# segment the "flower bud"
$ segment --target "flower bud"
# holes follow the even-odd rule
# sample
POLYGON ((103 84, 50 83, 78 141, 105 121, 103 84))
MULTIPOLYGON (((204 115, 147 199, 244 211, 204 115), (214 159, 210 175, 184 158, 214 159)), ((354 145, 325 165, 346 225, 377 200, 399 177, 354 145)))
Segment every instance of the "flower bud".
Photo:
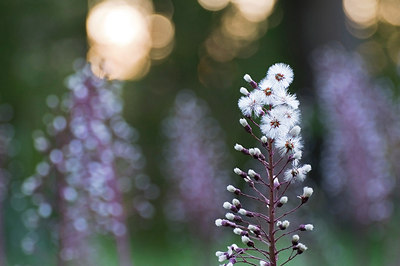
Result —
POLYGON ((234 149, 237 151, 243 151, 244 147, 243 146, 239 144, 235 144, 234 149))
POLYGON ((247 174, 252 178, 254 178, 257 182, 261 177, 261 176, 253 170, 251 169, 249 169, 247 174))
POLYGON ((289 227, 290 223, 290 222, 286 220, 282 222, 278 225, 279 224, 277 224, 280 229, 283 230, 287 229, 289 227))
POLYGON ((242 87, 240 89, 240 93, 241 93, 246 96, 250 95, 249 94, 249 92, 246 88, 242 87))
POLYGON ((277 205, 277 207, 281 207, 288 202, 288 197, 284 196, 282 197, 281 197, 277 205))
POLYGON ((215 225, 218 227, 222 226, 222 219, 216 219, 215 221, 215 225))
POLYGON ((306 224, 305 226, 305 230, 308 231, 313 231, 314 227, 312 224, 306 224))
POLYGON ((250 132, 251 134, 252 130, 246 119, 242 118, 239 120, 240 123, 249 134, 250 132))
POLYGON ((297 245, 299 241, 300 238, 299 235, 295 234, 297 235, 293 235, 292 238, 292 243, 293 245, 297 245))
POLYGON ((300 243, 298 244, 293 248, 296 249, 298 254, 301 254, 308 249, 304 244, 300 243))
POLYGON ((252 241, 251 240, 248 236, 242 236, 241 238, 242 242, 248 246, 253 247, 254 247, 254 242, 252 241))
POLYGON ((280 183, 278 179, 279 178, 274 178, 274 187, 278 189, 280 188, 280 183))
POLYGON ((241 204, 239 200, 238 199, 234 199, 233 198, 232 203, 237 209, 240 209, 242 205, 241 204))
POLYGON ((226 213, 225 217, 229 220, 234 220, 235 216, 234 214, 230 213, 226 213))
POLYGON ((243 231, 243 230, 239 228, 236 228, 233 230, 234 234, 241 235, 243 231))
POLYGON ((243 118, 242 117, 239 121, 242 126, 244 127, 249 126, 247 120, 243 118))
POLYGON ((301 128, 300 127, 296 125, 297 126, 295 126, 289 131, 289 135, 293 137, 297 137, 300 133, 301 132, 301 128))
POLYGON ((246 178, 247 176, 247 174, 243 171, 240 169, 236 167, 235 169, 234 167, 234 173, 242 177, 242 178, 246 178))
POLYGON ((266 136, 262 136, 261 139, 261 140, 264 144, 268 142, 268 138, 266 136))
POLYGON ((221 262, 222 262, 228 259, 226 254, 223 254, 219 256, 218 261, 221 262))
POLYGON ((313 193, 313 189, 309 187, 304 187, 303 189, 303 193, 300 197, 300 198, 302 201, 302 203, 306 203, 313 193))
POLYGON ((245 74, 243 78, 244 78, 244 80, 250 84, 253 88, 257 88, 257 83, 253 80, 249 74, 245 74))
POLYGON ((218 257, 225 254, 223 253, 225 252, 218 251, 214 254, 218 257))
POLYGON ((307 224, 305 225, 303 224, 299 226, 299 230, 302 231, 312 231, 314 228, 315 227, 311 224, 307 224))

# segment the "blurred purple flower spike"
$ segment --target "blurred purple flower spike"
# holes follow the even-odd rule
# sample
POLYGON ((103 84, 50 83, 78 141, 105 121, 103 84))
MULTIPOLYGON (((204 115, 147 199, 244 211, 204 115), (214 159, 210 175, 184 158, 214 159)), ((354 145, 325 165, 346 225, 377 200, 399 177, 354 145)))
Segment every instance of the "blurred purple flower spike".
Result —
MULTIPOLYGON (((129 191, 133 184, 132 177, 140 172, 146 162, 139 147, 133 143, 138 137, 136 130, 127 124, 122 116, 123 105, 121 97, 121 84, 117 82, 108 82, 93 76, 89 65, 77 69, 77 73, 67 78, 66 83, 70 91, 60 101, 57 96, 52 95, 47 98, 47 104, 52 110, 52 114, 47 114, 44 119, 47 126, 47 135, 39 131, 35 132, 34 139, 36 149, 47 154, 46 159, 37 165, 36 174, 26 179, 22 186, 22 190, 25 195, 30 196, 37 209, 37 214, 43 218, 54 217, 53 213, 57 213, 58 223, 59 261, 61 265, 73 263, 73 265, 90 265, 94 263, 92 251, 87 239, 97 233, 111 233, 115 238, 121 266, 132 265, 129 239, 126 222, 127 210, 123 198, 123 193, 129 191), (45 186, 51 186, 51 191, 46 190, 45 186)), ((27 224, 28 228, 34 229, 38 224, 27 224)))
POLYGON ((367 224, 371 222, 377 222, 388 219, 392 212, 392 203, 390 199, 390 195, 394 187, 394 179, 389 163, 388 149, 390 140, 385 134, 385 129, 393 124, 393 107, 382 90, 375 87, 363 66, 363 62, 358 55, 346 51, 340 47, 321 50, 314 56, 314 70, 317 78, 316 85, 320 99, 320 105, 324 112, 326 121, 325 125, 328 131, 325 140, 322 156, 322 170, 325 188, 335 199, 334 206, 341 216, 350 217, 360 224, 367 224))

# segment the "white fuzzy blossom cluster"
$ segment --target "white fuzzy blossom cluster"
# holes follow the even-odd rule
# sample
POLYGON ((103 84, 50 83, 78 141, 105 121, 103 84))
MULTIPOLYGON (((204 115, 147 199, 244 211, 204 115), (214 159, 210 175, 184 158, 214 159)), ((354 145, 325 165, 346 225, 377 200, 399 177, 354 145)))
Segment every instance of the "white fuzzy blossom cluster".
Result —
POLYGON ((245 87, 240 88, 240 92, 244 95, 238 100, 238 105, 244 117, 239 122, 247 132, 259 142, 261 147, 247 148, 240 144, 235 144, 234 149, 252 158, 261 163, 267 175, 263 176, 252 169, 245 171, 239 168, 234 168, 234 173, 243 179, 252 192, 245 192, 231 184, 226 187, 227 191, 235 195, 234 200, 223 202, 223 207, 227 212, 224 218, 215 220, 215 226, 232 228, 234 234, 240 237, 242 244, 246 247, 242 248, 233 243, 226 252, 218 251, 216 255, 223 266, 230 266, 236 263, 242 263, 254 265, 254 260, 258 262, 260 266, 276 266, 281 252, 292 250, 284 264, 290 261, 295 257, 307 250, 306 246, 299 242, 300 236, 296 234, 292 235, 291 243, 286 247, 278 250, 277 242, 284 237, 296 232, 307 231, 313 231, 314 227, 312 224, 302 224, 295 226, 286 218, 307 202, 314 192, 312 188, 306 186, 298 197, 298 205, 290 210, 285 210, 284 205, 288 204, 289 199, 285 194, 289 186, 296 181, 303 182, 311 168, 309 164, 300 165, 300 160, 302 156, 303 142, 300 135, 301 129, 299 125, 300 116, 299 103, 295 95, 288 92, 288 88, 293 80, 293 71, 289 66, 279 63, 270 67, 265 78, 258 84, 247 74, 243 77, 253 89, 250 93, 245 87), (244 207, 238 196, 243 197, 263 205, 262 209, 268 213, 260 213, 244 207), (253 128, 259 128, 261 134, 260 138, 253 128), (279 180, 282 174, 283 180, 279 180), (268 249, 264 250, 266 245, 268 249))
POLYGON ((47 127, 47 134, 41 131, 34 132, 34 143, 37 150, 46 154, 45 159, 37 165, 35 174, 27 178, 21 188, 23 193, 32 199, 33 207, 25 211, 26 216, 25 225, 32 230, 36 229, 40 218, 57 218, 57 227, 60 257, 65 261, 80 260, 87 257, 86 238, 95 233, 111 233, 117 240, 127 238, 126 209, 122 193, 129 192, 136 182, 137 191, 143 190, 147 196, 140 208, 136 207, 142 216, 147 217, 152 216, 153 208, 149 200, 153 198, 152 186, 147 177, 140 173, 145 161, 140 148, 134 142, 138 137, 138 133, 122 117, 123 103, 120 95, 122 87, 120 83, 110 83, 94 76, 88 65, 77 69, 77 73, 67 78, 66 82, 69 92, 61 99, 53 94, 46 99, 51 113, 44 115, 44 121, 47 127))
MULTIPOLYGON (((265 143, 267 138, 273 139, 276 148, 282 156, 288 155, 292 160, 293 168, 287 170, 284 174, 285 181, 304 181, 307 173, 311 170, 311 166, 307 164, 299 167, 299 161, 302 156, 303 143, 300 135, 301 129, 298 124, 300 120, 299 102, 295 94, 290 94, 287 89, 292 82, 294 77, 292 69, 287 64, 279 63, 270 67, 265 78, 257 85, 247 73, 243 78, 251 84, 254 90, 249 92, 244 88, 239 89, 244 95, 238 100, 238 106, 245 117, 249 118, 256 117, 260 117, 260 128, 265 137, 265 143)), ((243 119, 240 123, 245 127, 249 127, 247 120, 243 119)))

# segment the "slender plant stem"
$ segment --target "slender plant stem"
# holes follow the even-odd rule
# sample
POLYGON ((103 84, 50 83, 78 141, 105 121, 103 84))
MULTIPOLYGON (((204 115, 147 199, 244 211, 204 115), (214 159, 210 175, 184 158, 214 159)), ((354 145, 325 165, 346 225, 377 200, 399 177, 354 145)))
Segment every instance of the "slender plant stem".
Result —
MULTIPOLYGON (((270 168, 268 170, 268 174, 270 185, 269 211, 269 215, 270 221, 274 221, 275 220, 275 216, 274 191, 275 190, 274 186, 273 159, 272 144, 272 140, 268 138, 268 154, 269 164, 270 168)), ((272 222, 270 223, 269 224, 269 235, 270 243, 269 250, 271 266, 277 266, 277 260, 275 252, 276 250, 275 244, 274 227, 275 224, 272 222)))

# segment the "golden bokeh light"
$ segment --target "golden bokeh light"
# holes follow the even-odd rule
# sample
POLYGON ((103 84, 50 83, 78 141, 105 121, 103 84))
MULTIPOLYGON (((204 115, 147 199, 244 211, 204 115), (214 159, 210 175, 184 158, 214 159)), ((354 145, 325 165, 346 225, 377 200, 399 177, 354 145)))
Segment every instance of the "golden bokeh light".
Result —
POLYGON ((90 11, 87 20, 87 30, 90 47, 87 58, 90 63, 95 74, 101 77, 106 77, 110 79, 138 79, 146 75, 150 68, 152 59, 159 60, 168 56, 171 52, 173 47, 174 31, 174 27, 171 21, 166 17, 158 14, 154 14, 151 0, 131 0, 127 1, 109 0, 97 4, 90 11))
POLYGON ((198 0, 198 3, 205 9, 211 11, 217 11, 221 10, 227 6, 229 4, 230 0, 198 0))
POLYGON ((152 60, 159 61, 164 59, 170 55, 170 54, 173 50, 174 46, 174 42, 171 41, 168 45, 160 48, 153 48, 150 53, 150 57, 152 60))
POLYGON ((386 22, 393 25, 398 26, 400 26, 400 4, 399 0, 381 0, 380 3, 380 7, 379 11, 382 19, 386 22))
POLYGON ((232 11, 225 14, 222 20, 222 29, 223 33, 232 37, 232 38, 239 39, 254 40, 258 38, 258 23, 253 22, 248 20, 245 16, 243 16, 241 12, 236 11, 232 11))
POLYGON ((272 12, 275 4, 275 0, 232 0, 232 2, 240 11, 247 20, 254 22, 260 22, 268 18, 272 12))
MULTIPOLYGON (((220 24, 211 33, 207 38, 199 53, 205 52, 208 58, 220 63, 227 63, 236 58, 247 58, 257 52, 259 46, 257 41, 265 34, 269 26, 269 21, 267 20, 273 11, 275 6, 276 0, 230 0, 227 9, 222 14, 220 24)), ((202 3, 207 3, 211 6, 222 2, 215 0, 197 0, 202 3)), ((204 8, 213 11, 221 8, 226 4, 213 8, 202 5, 204 8)))
POLYGON ((174 27, 171 21, 166 17, 159 14, 155 14, 150 16, 151 25, 151 29, 152 47, 155 48, 162 48, 167 46, 172 42, 174 35, 174 27))
POLYGON ((362 27, 368 27, 372 25, 377 22, 378 6, 378 0, 343 0, 343 8, 346 15, 349 19, 357 24, 362 27))
POLYGON ((87 21, 87 31, 89 38, 96 42, 108 45, 127 45, 133 42, 146 42, 148 37, 147 30, 147 26, 146 15, 138 10, 140 9, 126 2, 121 2, 107 1, 109 2, 104 2, 97 5, 90 11, 87 21), (142 35, 145 38, 141 38, 142 35))

